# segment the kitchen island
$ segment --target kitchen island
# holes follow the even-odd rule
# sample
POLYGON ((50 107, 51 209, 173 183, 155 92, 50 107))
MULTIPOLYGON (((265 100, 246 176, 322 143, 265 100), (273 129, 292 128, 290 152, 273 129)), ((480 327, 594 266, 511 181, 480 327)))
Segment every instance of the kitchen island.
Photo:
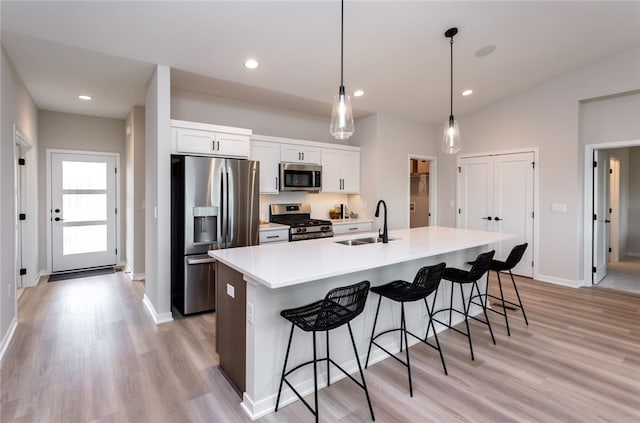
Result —
MULTIPOLYGON (((438 227, 421 228, 389 231, 390 243, 356 243, 348 246, 338 241, 378 236, 374 233, 357 234, 352 237, 330 238, 210 251, 209 255, 217 259, 217 299, 218 350, 220 355, 220 367, 243 396, 242 406, 251 418, 257 418, 274 410, 290 325, 279 313, 284 309, 300 306, 322 298, 330 289, 366 280, 374 287, 399 278, 411 281, 420 267, 445 261, 448 266, 461 267, 495 243, 510 238, 505 234, 438 227)), ((362 362, 366 356, 377 299, 371 295, 362 314, 351 323, 362 362)), ((350 345, 342 340, 346 333, 336 333, 332 338, 331 357, 349 372, 358 372, 350 345)), ((295 331, 289 363, 299 363, 309 359, 311 352, 311 334, 295 331)), ((423 333, 427 323, 423 304, 413 303, 406 306, 408 327, 416 333, 423 333)), ((399 304, 384 303, 380 311, 378 326, 379 330, 399 326, 399 304)), ((313 392, 313 376, 311 368, 299 371, 292 380, 303 395, 313 392)), ((449 284, 443 280, 436 299, 436 309, 449 303, 449 284)), ((382 341, 391 352, 400 351, 396 336, 382 341)), ((373 348, 369 365, 388 357, 382 351, 373 348)), ((281 400, 282 406, 296 400, 295 394, 285 388, 281 400)), ((319 387, 326 386, 326 366, 319 366, 319 387)), ((454 308, 463 309, 458 299, 454 297, 454 308)), ((332 381, 339 378, 338 372, 332 372, 332 381)), ((438 362, 434 361, 434 371, 440 371, 438 362)), ((338 327, 337 332, 348 329, 338 327)), ((324 353, 321 346, 319 356, 324 353)))

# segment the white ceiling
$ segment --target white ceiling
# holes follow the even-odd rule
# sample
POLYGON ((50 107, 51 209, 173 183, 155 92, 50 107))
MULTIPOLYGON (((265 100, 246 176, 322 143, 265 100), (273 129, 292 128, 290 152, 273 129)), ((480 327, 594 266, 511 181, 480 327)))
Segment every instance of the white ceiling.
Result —
MULTIPOLYGON (((173 86, 329 116, 331 100, 339 85, 339 43, 340 3, 336 1, 210 1, 120 2, 98 1, 74 2, 1 2, 2 42, 39 108, 99 116, 123 118, 133 104, 143 105, 145 85, 156 63, 181 70, 173 73, 173 86), (257 58, 262 65, 253 72, 242 66, 247 57, 257 58), (89 104, 75 99, 79 92, 91 93, 95 100, 89 104)), ((640 1, 562 2, 486 2, 370 1, 346 0, 345 5, 345 86, 349 92, 362 88, 366 95, 351 100, 359 116, 373 112, 388 113, 431 124, 444 122, 449 113, 449 45, 443 31, 455 25, 460 29, 454 44, 455 95, 453 112, 459 117, 574 69, 640 44, 640 1), (493 54, 479 58, 474 54, 478 49, 491 44, 498 46, 493 54), (459 93, 466 88, 474 89, 474 95, 463 98, 459 93)))

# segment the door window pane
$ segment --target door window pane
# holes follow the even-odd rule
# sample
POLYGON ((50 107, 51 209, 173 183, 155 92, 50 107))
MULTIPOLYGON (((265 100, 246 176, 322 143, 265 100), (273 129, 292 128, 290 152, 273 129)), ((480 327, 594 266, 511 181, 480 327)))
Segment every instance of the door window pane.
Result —
POLYGON ((107 220, 107 194, 63 194, 63 218, 66 223, 72 222, 89 221, 103 221, 107 220))
POLYGON ((90 162, 62 161, 62 188, 65 190, 106 190, 107 186, 107 164, 103 162, 90 162))
POLYGON ((92 225, 90 226, 69 226, 63 228, 63 255, 79 254, 86 253, 105 251, 107 250, 107 225, 92 225))

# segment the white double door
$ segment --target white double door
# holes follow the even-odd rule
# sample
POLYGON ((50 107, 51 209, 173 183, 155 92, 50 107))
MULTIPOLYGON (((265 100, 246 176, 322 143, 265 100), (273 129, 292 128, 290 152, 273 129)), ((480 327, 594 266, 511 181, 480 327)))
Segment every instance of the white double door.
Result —
POLYGON ((514 234, 516 238, 511 238, 493 246, 496 251, 495 258, 505 260, 514 245, 528 242, 528 247, 523 258, 515 268, 512 273, 533 278, 534 188, 534 152, 517 153, 463 158, 459 159, 458 196, 458 213, 457 226, 461 228, 514 234))
POLYGON ((107 154, 74 154, 51 152, 51 207, 50 211, 51 225, 51 256, 53 272, 67 271, 95 267, 115 265, 117 260, 117 227, 116 223, 117 209, 116 156, 107 154))

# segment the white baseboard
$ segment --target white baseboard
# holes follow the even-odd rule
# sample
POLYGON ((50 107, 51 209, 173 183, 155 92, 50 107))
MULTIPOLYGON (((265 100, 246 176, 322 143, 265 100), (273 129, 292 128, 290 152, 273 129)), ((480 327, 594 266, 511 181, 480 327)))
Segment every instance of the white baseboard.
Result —
POLYGON ((553 283, 553 284, 571 287, 577 288, 585 285, 584 281, 571 280, 567 279, 559 278, 547 275, 537 274, 535 278, 536 279, 543 282, 553 283))
POLYGON ((173 321, 172 313, 170 312, 158 314, 155 308, 151 302, 145 294, 143 298, 143 303, 153 319, 156 325, 173 321))
POLYGON ((124 267, 124 271, 131 281, 144 281, 145 279, 145 273, 133 273, 133 272, 128 265, 128 264, 124 263, 123 265, 124 267))
POLYGON ((14 317, 8 330, 4 337, 0 346, 0 361, 1 363, 15 333, 16 329, 18 325, 17 317, 14 317))

